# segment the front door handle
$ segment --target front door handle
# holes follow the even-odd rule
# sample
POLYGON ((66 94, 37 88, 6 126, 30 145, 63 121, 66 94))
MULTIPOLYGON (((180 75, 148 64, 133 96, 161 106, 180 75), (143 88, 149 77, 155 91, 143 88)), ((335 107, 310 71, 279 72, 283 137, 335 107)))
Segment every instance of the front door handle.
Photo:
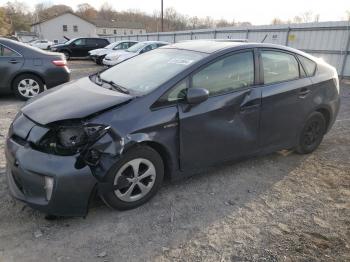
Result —
POLYGON ((260 106, 260 104, 250 104, 252 105, 248 105, 242 106, 241 105, 240 110, 243 114, 245 112, 249 112, 257 110, 260 106))
POLYGON ((9 63, 14 64, 20 63, 18 62, 20 61, 13 59, 9 61, 9 63))
POLYGON ((301 88, 300 93, 299 91, 299 96, 300 98, 304 98, 312 91, 307 88, 301 88))

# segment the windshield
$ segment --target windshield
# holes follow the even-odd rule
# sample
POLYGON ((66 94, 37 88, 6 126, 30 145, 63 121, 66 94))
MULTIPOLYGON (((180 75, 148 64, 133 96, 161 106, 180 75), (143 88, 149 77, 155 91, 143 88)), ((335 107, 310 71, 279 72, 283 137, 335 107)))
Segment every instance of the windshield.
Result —
POLYGON ((103 48, 108 49, 113 49, 118 43, 119 42, 115 42, 113 43, 112 43, 108 45, 105 47, 103 48))
POLYGON ((161 85, 182 71, 186 69, 207 55, 205 54, 192 51, 173 49, 167 49, 157 49, 135 57, 125 61, 101 73, 100 78, 106 82, 112 82, 116 85, 127 89, 130 93, 143 94, 147 94, 161 85))
POLYGON ((135 53, 141 49, 149 44, 150 43, 138 43, 134 45, 126 50, 127 52, 131 52, 135 53))
POLYGON ((76 40, 78 39, 76 38, 69 40, 63 43, 66 44, 70 44, 76 40))

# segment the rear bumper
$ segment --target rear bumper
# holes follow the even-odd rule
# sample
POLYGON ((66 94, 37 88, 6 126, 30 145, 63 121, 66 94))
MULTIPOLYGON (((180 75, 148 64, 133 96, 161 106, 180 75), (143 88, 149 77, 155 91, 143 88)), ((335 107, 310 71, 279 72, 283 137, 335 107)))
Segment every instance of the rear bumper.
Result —
POLYGON ((97 183, 95 177, 93 176, 89 167, 85 167, 81 169, 75 168, 76 156, 61 156, 51 155, 36 151, 27 146, 23 146, 12 139, 7 139, 6 143, 5 152, 7 163, 7 179, 11 195, 17 199, 23 201, 33 208, 48 214, 60 216, 84 216, 87 214, 90 197, 97 183), (45 182, 45 176, 53 178, 54 182, 51 200, 46 200, 45 182))
POLYGON ((330 130, 333 126, 336 120, 337 116, 339 112, 341 100, 339 96, 338 98, 331 102, 330 105, 332 113, 332 115, 330 119, 330 121, 327 128, 326 133, 330 131, 330 130))
POLYGON ((57 67, 59 68, 55 68, 46 73, 46 76, 45 83, 48 89, 70 81, 70 70, 67 68, 69 67, 57 67))

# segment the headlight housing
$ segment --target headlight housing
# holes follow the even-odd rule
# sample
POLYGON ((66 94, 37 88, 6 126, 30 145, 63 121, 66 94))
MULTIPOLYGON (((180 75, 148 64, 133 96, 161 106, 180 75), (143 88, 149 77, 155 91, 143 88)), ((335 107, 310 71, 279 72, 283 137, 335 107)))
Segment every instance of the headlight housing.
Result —
POLYGON ((59 126, 50 130, 42 139, 39 143, 38 147, 46 152, 55 154, 60 155, 73 155, 77 153, 81 152, 86 149, 93 144, 107 133, 110 128, 109 126, 100 125, 96 124, 82 124, 84 125, 63 126, 59 126))

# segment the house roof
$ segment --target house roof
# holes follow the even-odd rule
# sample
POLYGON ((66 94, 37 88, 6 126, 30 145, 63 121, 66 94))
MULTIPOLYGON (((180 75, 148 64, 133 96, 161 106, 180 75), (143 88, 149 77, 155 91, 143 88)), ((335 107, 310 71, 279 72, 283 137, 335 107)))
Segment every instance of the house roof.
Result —
POLYGON ((69 11, 65 11, 67 12, 60 13, 50 17, 46 19, 41 20, 32 24, 32 26, 43 23, 45 22, 53 19, 66 14, 70 14, 75 16, 89 23, 95 25, 92 22, 78 15, 73 12, 69 11))
POLYGON ((117 28, 138 29, 142 29, 145 27, 142 24, 135 22, 130 21, 130 22, 100 19, 87 19, 70 11, 68 11, 56 15, 49 18, 45 19, 42 20, 32 24, 32 26, 46 22, 55 18, 66 14, 70 14, 80 18, 81 19, 100 28, 117 28))

